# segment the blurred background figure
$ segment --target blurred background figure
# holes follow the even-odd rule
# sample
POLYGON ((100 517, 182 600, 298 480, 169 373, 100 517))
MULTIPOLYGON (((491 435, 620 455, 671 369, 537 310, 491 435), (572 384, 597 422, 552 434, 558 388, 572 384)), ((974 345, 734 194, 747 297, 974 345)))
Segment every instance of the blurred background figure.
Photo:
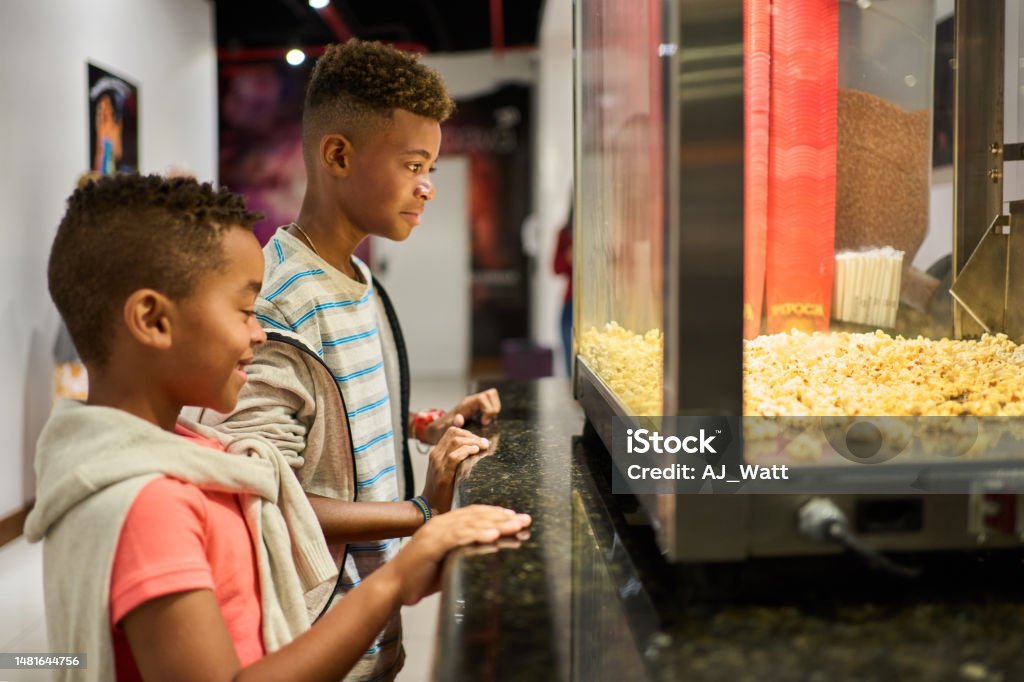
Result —
POLYGON ((113 174, 122 155, 122 138, 121 119, 119 105, 114 102, 118 94, 113 91, 102 92, 97 101, 95 114, 97 142, 95 152, 93 171, 104 174, 113 174))
POLYGON ((573 262, 572 258, 573 244, 573 209, 571 203, 566 224, 558 231, 553 267, 555 274, 566 276, 567 282, 562 309, 560 326, 566 374, 571 376, 572 370, 572 332, 573 310, 573 262))

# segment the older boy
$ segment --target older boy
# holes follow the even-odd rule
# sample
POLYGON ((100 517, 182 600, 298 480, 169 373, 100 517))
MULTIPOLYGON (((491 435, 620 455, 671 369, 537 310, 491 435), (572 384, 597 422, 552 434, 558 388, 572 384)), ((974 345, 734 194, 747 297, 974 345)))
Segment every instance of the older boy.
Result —
POLYGON ((65 679, 337 679, 350 670, 394 611, 428 593, 446 551, 461 544, 490 540, 523 527, 529 519, 491 507, 429 523, 392 562, 353 591, 345 602, 310 630, 303 594, 314 585, 332 582, 336 572, 311 509, 281 453, 260 438, 223 439, 212 430, 178 419, 182 405, 193 404, 230 412, 246 379, 246 367, 265 336, 251 309, 261 285, 263 262, 251 225, 256 216, 246 211, 239 197, 184 179, 168 181, 158 177, 116 176, 75 191, 56 236, 49 265, 50 292, 89 371, 89 403, 62 402, 43 431, 37 451, 38 499, 25 527, 30 540, 44 539, 44 580, 48 632, 53 650, 86 654, 86 668, 61 671, 65 679))
MULTIPOLYGON (((268 344, 257 351, 250 378, 233 416, 205 415, 202 420, 230 433, 255 433, 272 440, 291 461, 310 498, 335 557, 344 567, 334 594, 338 597, 394 556, 402 536, 409 535, 432 514, 450 509, 455 471, 463 458, 486 449, 489 442, 457 427, 475 416, 486 424, 500 412, 500 399, 494 389, 466 397, 449 413, 432 420, 438 413, 409 415, 407 365, 399 322, 384 290, 352 252, 369 235, 400 241, 408 237, 435 191, 429 177, 442 143, 440 126, 454 106, 439 75, 410 55, 381 44, 354 40, 328 49, 315 66, 307 91, 303 119, 303 145, 308 185, 297 221, 279 229, 265 247, 265 284, 255 310, 268 335, 268 344), (407 436, 411 430, 423 442, 438 443, 431 453, 422 496, 413 498, 407 436)), ((359 666, 353 679, 377 680, 395 675, 402 665, 400 620, 397 613, 359 666)))

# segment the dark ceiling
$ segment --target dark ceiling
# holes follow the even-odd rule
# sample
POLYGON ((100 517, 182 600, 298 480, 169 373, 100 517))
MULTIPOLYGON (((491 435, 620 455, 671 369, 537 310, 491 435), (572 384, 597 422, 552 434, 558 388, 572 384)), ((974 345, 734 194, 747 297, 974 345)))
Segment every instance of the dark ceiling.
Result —
POLYGON ((362 39, 389 42, 405 49, 439 52, 529 47, 536 44, 539 21, 543 0, 332 0, 326 9, 315 10, 304 0, 213 0, 216 7, 217 40, 222 56, 233 54, 235 58, 270 58, 274 53, 295 46, 316 48, 352 36, 362 39))

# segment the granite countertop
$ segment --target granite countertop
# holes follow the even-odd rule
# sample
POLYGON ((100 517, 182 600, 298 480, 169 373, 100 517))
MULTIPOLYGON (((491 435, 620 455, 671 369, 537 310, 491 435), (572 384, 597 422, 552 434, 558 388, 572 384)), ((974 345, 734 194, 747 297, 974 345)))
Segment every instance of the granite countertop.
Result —
POLYGON ((445 568, 434 680, 681 680, 718 681, 1024 680, 1024 554, 1017 552, 913 557, 925 569, 923 578, 909 579, 884 576, 847 556, 802 561, 798 564, 763 560, 742 565, 670 566, 663 561, 634 497, 608 495, 606 454, 581 434, 584 422, 567 380, 549 379, 535 382, 498 384, 504 408, 499 422, 481 432, 498 440, 493 453, 467 466, 457 487, 457 504, 496 503, 534 515, 532 535, 517 547, 489 551, 463 550, 454 555, 445 568))
POLYGON ((497 442, 491 454, 463 467, 454 505, 459 506, 477 503, 502 505, 534 516, 529 539, 517 548, 488 553, 462 549, 447 563, 443 583, 438 647, 434 672, 435 680, 568 680, 570 615, 571 514, 572 436, 582 431, 583 415, 573 397, 568 380, 546 379, 533 382, 497 384, 503 408, 496 425, 474 430, 497 442))

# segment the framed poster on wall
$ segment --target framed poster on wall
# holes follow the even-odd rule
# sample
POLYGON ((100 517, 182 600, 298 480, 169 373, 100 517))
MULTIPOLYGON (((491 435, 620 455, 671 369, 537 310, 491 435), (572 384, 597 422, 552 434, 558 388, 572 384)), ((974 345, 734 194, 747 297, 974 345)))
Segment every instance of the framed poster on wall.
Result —
POLYGON ((108 175, 118 172, 130 172, 138 170, 138 89, 136 85, 93 64, 88 63, 88 99, 90 142, 88 163, 91 170, 102 175, 108 175))

